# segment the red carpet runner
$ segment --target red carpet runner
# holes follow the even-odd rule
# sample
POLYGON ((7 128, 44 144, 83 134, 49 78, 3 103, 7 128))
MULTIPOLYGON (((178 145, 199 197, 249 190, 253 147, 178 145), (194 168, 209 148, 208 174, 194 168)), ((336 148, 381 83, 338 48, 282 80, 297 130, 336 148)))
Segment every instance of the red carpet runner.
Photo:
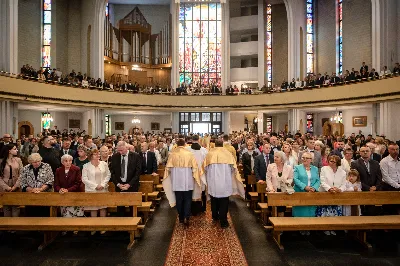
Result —
POLYGON ((191 217, 189 229, 184 229, 183 225, 177 220, 176 224, 170 245, 165 265, 168 266, 192 265, 211 266, 248 266, 242 248, 232 224, 229 214, 228 219, 230 227, 226 229, 221 229, 218 223, 213 225, 211 214, 210 205, 207 205, 207 213, 195 217, 191 217))

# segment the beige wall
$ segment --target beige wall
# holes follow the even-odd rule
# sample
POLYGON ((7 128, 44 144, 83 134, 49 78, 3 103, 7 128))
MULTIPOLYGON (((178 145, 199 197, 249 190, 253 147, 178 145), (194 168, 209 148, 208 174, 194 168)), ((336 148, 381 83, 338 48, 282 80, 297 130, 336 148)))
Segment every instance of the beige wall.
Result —
POLYGON ((283 79, 288 80, 288 24, 287 17, 286 8, 284 4, 277 5, 272 5, 272 25, 273 29, 272 56, 272 62, 273 66, 272 71, 273 72, 272 81, 273 84, 282 84, 283 79))
POLYGON ((316 6, 315 13, 316 11, 315 29, 316 35, 315 33, 316 45, 315 49, 316 55, 316 73, 324 74, 326 71, 329 74, 336 71, 336 23, 335 0, 318 0, 316 2, 316 6))
POLYGON ((19 69, 23 64, 28 64, 32 66, 37 69, 37 68, 41 67, 41 35, 42 37, 41 28, 41 0, 19 0, 18 3, 18 58, 19 69))
POLYGON ((371 67, 372 61, 372 8, 371 1, 361 0, 347 0, 343 2, 343 73, 346 69, 351 70, 352 67, 359 71, 362 62, 366 62, 367 65, 371 67))

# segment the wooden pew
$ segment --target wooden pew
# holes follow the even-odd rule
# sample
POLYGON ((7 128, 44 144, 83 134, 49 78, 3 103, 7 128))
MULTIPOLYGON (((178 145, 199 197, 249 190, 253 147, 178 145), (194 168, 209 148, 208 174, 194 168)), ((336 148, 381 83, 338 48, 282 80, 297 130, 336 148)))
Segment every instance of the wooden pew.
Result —
POLYGON ((152 181, 153 183, 153 192, 149 193, 148 192, 147 198, 148 196, 148 200, 150 200, 158 204, 160 202, 159 193, 156 189, 157 189, 157 185, 161 184, 160 183, 160 179, 159 175, 156 175, 149 174, 145 175, 141 175, 139 180, 142 181, 152 181))
POLYGON ((130 242, 127 249, 131 249, 135 242, 135 231, 137 231, 141 218, 137 217, 137 207, 142 204, 142 193, 90 193, 78 192, 62 194, 58 193, 17 193, 0 193, 0 205, 23 206, 50 206, 50 217, 0 217, 0 230, 31 231, 44 231, 44 242, 37 248, 41 250, 54 241, 59 231, 128 231, 130 235, 130 242), (106 206, 117 207, 115 206, 133 206, 133 217, 89 217, 91 218, 81 217, 71 218, 57 217, 57 207, 66 206, 106 206))
MULTIPOLYGON (((250 206, 252 210, 255 210, 257 205, 258 197, 258 193, 254 191, 247 191, 245 192, 249 193, 251 202, 250 201, 250 206)), ((255 186, 257 183, 257 181, 255 175, 248 175, 247 178, 247 184, 252 185, 252 190, 255 190, 255 186)))
POLYGON ((143 213, 143 224, 146 224, 147 221, 149 216, 150 212, 154 212, 154 209, 151 209, 152 203, 152 201, 148 201, 148 195, 154 191, 153 181, 140 181, 139 192, 142 192, 140 193, 144 194, 144 201, 143 201, 141 206, 138 207, 138 211, 143 213))
POLYGON ((359 216, 358 209, 358 205, 375 205, 400 204, 400 192, 387 192, 379 191, 377 192, 354 192, 332 193, 325 192, 311 193, 294 193, 290 195, 285 193, 267 193, 268 201, 268 205, 272 207, 272 216, 269 220, 273 226, 273 236, 280 249, 284 249, 280 239, 280 233, 284 231, 313 230, 361 230, 357 233, 356 237, 361 243, 369 249, 373 248, 366 240, 366 230, 381 229, 400 229, 400 215, 390 216, 359 216), (352 216, 326 217, 277 217, 277 206, 323 206, 325 205, 350 205, 352 209, 352 216))

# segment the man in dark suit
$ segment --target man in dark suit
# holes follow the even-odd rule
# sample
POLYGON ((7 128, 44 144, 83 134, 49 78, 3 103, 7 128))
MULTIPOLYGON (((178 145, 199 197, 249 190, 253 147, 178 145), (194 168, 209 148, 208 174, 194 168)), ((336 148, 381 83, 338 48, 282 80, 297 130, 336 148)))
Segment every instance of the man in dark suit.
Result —
POLYGON ((146 142, 142 142, 144 143, 141 143, 141 151, 139 155, 140 155, 141 159, 141 166, 142 164, 141 170, 141 174, 156 174, 157 172, 157 160, 154 152, 149 151, 148 149, 148 145, 146 142))
POLYGON ((281 149, 281 145, 280 147, 279 142, 277 137, 276 135, 278 134, 274 133, 276 134, 272 135, 270 139, 271 151, 272 157, 275 151, 280 151, 281 149))
MULTIPOLYGON (((127 146, 126 142, 121 141, 116 145, 117 152, 111 158, 111 164, 110 169, 111 175, 111 179, 115 186, 116 192, 138 192, 139 186, 139 179, 141 168, 141 162, 140 158, 138 154, 133 152, 129 152, 127 146)), ((118 216, 124 216, 125 211, 125 206, 118 206, 117 208, 118 216)))
POLYGON ((57 129, 57 125, 56 127, 55 125, 53 130, 51 130, 51 135, 60 135, 61 134, 59 130, 57 129))
POLYGON ((268 165, 274 162, 274 157, 272 153, 271 152, 271 147, 269 143, 265 143, 263 146, 263 153, 255 157, 254 162, 254 173, 256 178, 259 183, 265 183, 266 179, 266 174, 268 165))
MULTIPOLYGON (((380 190, 381 186, 382 176, 379 163, 374 160, 371 160, 371 151, 369 147, 365 146, 360 148, 360 152, 361 158, 351 163, 351 168, 357 170, 359 173, 362 186, 362 191, 375 191, 380 190)), ((362 206, 362 215, 378 215, 382 211, 374 206, 362 206)))
MULTIPOLYGON (((1 151, 3 148, 5 146, 12 143, 11 139, 12 141, 12 139, 10 134, 4 134, 3 137, 3 142, 0 142, 0 154, 1 152, 1 151)), ((2 159, 1 157, 0 159, 2 159)))
POLYGON ((76 155, 76 151, 70 148, 71 146, 71 142, 68 138, 64 138, 62 143, 62 147, 60 151, 60 160, 62 156, 67 154, 72 156, 74 159, 76 155))

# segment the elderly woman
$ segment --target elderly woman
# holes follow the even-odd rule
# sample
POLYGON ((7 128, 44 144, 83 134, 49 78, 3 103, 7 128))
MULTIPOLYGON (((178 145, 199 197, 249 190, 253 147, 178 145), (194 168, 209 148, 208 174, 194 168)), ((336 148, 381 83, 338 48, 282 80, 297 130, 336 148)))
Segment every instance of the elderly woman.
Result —
MULTIPOLYGON (((42 163, 42 157, 37 153, 32 153, 28 158, 29 164, 25 166, 22 170, 20 177, 21 187, 23 192, 36 193, 47 192, 51 192, 54 180, 54 176, 50 165, 46 163, 42 163)), ((44 217, 49 216, 49 207, 43 206, 36 207, 32 206, 26 206, 25 210, 26 216, 40 217, 44 217)))
POLYGON ((315 142, 315 146, 314 150, 317 151, 318 151, 322 154, 321 155, 322 166, 327 166, 328 164, 328 159, 327 157, 328 153, 326 153, 326 149, 327 149, 326 145, 324 145, 322 141, 318 140, 316 141, 315 142))
MULTIPOLYGON (((110 179, 111 175, 109 168, 106 162, 100 161, 100 155, 98 149, 93 149, 89 154, 89 160, 91 161, 83 166, 82 175, 82 180, 85 185, 85 192, 100 193, 108 192, 108 183, 110 179)), ((97 217, 98 210, 100 210, 100 217, 106 217, 107 211, 106 206, 101 207, 97 207, 90 206, 84 208, 91 211, 91 217, 97 217)), ((101 233, 102 234, 106 233, 103 230, 101 233)), ((93 231, 92 235, 96 233, 93 231)))
POLYGON ((100 148, 99 152, 100 150, 100 160, 107 163, 107 164, 110 168, 111 161, 111 157, 109 152, 109 148, 105 145, 104 145, 100 148))
MULTIPOLYGON (((61 194, 72 192, 80 192, 80 188, 82 183, 81 174, 79 167, 72 165, 73 156, 66 154, 61 157, 62 166, 56 170, 55 178, 54 187, 55 192, 59 192, 61 194)), ((61 207, 61 213, 63 217, 75 217, 84 216, 84 211, 82 207, 71 206, 73 207, 61 207)))
POLYGON ((282 151, 283 151, 286 157, 286 161, 285 159, 286 164, 292 167, 292 170, 296 164, 297 166, 298 164, 298 158, 296 153, 293 153, 293 151, 291 146, 289 143, 285 142, 282 147, 282 151))
MULTIPOLYGON (((269 164, 267 168, 267 178, 266 176, 267 190, 269 192, 287 192, 288 187, 292 188, 293 176, 293 170, 292 166, 285 163, 286 159, 285 153, 281 151, 276 151, 274 154, 274 163, 269 164)), ((283 217, 286 207, 278 207, 278 216, 283 217)))
MULTIPOLYGON (((335 155, 329 155, 328 158, 329 165, 321 168, 321 180, 320 191, 322 192, 339 193, 345 190, 346 180, 346 173, 343 169, 339 167, 341 164, 341 160, 339 156, 335 155)), ((342 216, 342 206, 319 206, 316 211, 316 216, 320 217, 335 216, 342 216)), ((327 235, 336 235, 335 231, 325 231, 324 233, 327 235)))
MULTIPOLYGON (((22 162, 20 158, 16 157, 18 152, 16 145, 12 144, 8 144, 3 147, 0 156, 2 159, 0 165, 0 192, 14 192, 18 190, 20 186, 20 174, 22 170, 23 166, 22 162)), ((3 206, 4 217, 19 217, 20 211, 18 206, 3 206)))
MULTIPOLYGON (((320 184, 320 178, 318 172, 318 168, 310 164, 313 160, 313 154, 309 152, 304 152, 301 159, 303 163, 294 167, 294 188, 295 192, 303 192, 314 193, 319 190, 320 184)), ((292 208, 292 213, 294 217, 315 217, 316 207, 314 206, 296 206, 292 208)), ((309 231, 301 231, 300 233, 303 235, 310 235, 309 231)))
POLYGON ((82 170, 84 165, 89 162, 89 160, 87 156, 88 149, 83 145, 79 145, 77 149, 78 155, 78 157, 74 160, 73 164, 78 167, 82 170))

